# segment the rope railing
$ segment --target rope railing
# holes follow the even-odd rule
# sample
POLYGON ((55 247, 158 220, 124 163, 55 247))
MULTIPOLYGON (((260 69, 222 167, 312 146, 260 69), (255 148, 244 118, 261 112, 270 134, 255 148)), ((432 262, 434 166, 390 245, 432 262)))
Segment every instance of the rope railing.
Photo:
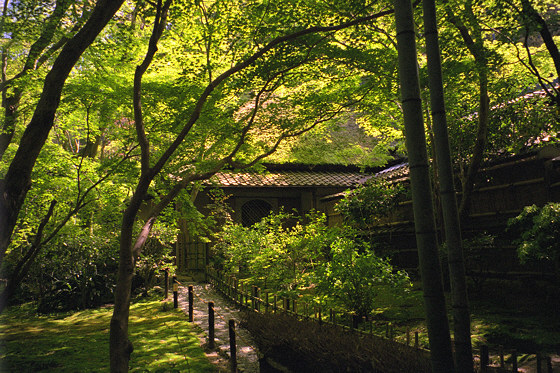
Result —
MULTIPOLYGON (((325 313, 322 307, 305 303, 301 304, 297 299, 286 297, 271 296, 268 292, 264 293, 264 297, 261 296, 261 289, 256 286, 241 281, 233 276, 224 276, 222 272, 208 267, 207 276, 210 284, 214 286, 224 296, 234 302, 238 307, 257 312, 271 313, 281 312, 303 320, 313 321, 322 324, 335 326, 347 331, 351 331, 363 334, 376 335, 380 337, 400 342, 396 337, 398 330, 392 323, 388 322, 377 326, 372 319, 365 323, 360 319, 349 313, 337 312, 332 309, 325 313), (384 329, 384 334, 378 332, 380 328, 384 329)), ((409 346, 414 342, 413 347, 422 350, 428 350, 421 343, 420 332, 407 329, 401 332, 403 343, 409 346)))
MULTIPOLYGON (((239 308, 259 313, 284 313, 302 320, 313 321, 323 325, 330 325, 346 331, 385 338, 429 353, 428 349, 422 344, 419 331, 411 331, 408 326, 404 332, 399 330, 391 322, 387 322, 382 325, 375 325, 371 319, 368 324, 348 313, 342 313, 329 309, 326 314, 320 306, 305 303, 300 304, 297 299, 272 295, 266 292, 261 296, 261 289, 247 282, 241 281, 233 276, 226 276, 221 272, 208 267, 206 274, 208 282, 226 298, 230 300, 239 308)), ((215 321, 216 317, 222 320, 228 327, 230 358, 230 366, 233 372, 237 370, 237 341, 239 340, 246 345, 251 346, 236 330, 236 321, 232 319, 227 320, 216 308, 213 301, 203 299, 195 293, 192 285, 188 285, 188 322, 194 322, 194 300, 208 305, 208 348, 215 349, 215 321)), ((492 359, 487 345, 482 345, 478 354, 480 372, 490 372, 490 366, 499 367, 501 372, 518 372, 518 352, 513 348, 507 353, 503 346, 499 346, 492 359), (506 369, 506 365, 512 369, 506 369)), ((535 356, 537 373, 553 373, 551 357, 537 352, 535 356)), ((174 275, 171 281, 172 285, 174 308, 178 308, 178 294, 179 286, 183 286, 174 275)), ((169 280, 168 269, 164 269, 165 275, 165 297, 167 300, 169 280)))
MULTIPOLYGON (((239 307, 256 312, 273 313, 282 312, 300 319, 315 321, 321 324, 334 326, 346 331, 381 337, 429 353, 429 349, 422 342, 421 336, 428 339, 417 330, 413 331, 407 326, 403 332, 390 322, 386 322, 381 325, 376 325, 372 319, 365 323, 360 319, 351 314, 336 312, 331 309, 325 314, 320 306, 304 303, 302 308, 296 299, 274 295, 271 303, 269 292, 264 293, 264 300, 261 296, 261 291, 257 286, 251 285, 247 282, 241 281, 233 276, 226 276, 218 270, 208 267, 206 273, 209 283, 213 286, 225 297, 231 300, 239 307)), ((489 372, 491 366, 500 368, 502 372, 518 372, 518 352, 514 349, 509 349, 508 354, 502 345, 493 353, 494 361, 490 358, 488 345, 482 345, 477 356, 480 372, 489 372), (506 365, 512 369, 506 369, 506 365)), ((551 357, 540 353, 535 354, 537 373, 553 373, 551 357)))

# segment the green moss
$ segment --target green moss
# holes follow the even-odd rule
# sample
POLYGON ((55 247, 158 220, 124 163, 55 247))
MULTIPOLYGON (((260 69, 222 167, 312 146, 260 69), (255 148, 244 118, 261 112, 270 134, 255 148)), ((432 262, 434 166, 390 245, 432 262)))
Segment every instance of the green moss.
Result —
MULTIPOLYGON (((1 360, 0 372, 109 372, 109 324, 113 308, 107 308, 44 316, 37 315, 28 307, 15 307, 5 311, 0 317, 1 360)), ((210 364, 199 345, 199 340, 182 312, 173 310, 166 311, 159 301, 142 301, 131 306, 129 332, 134 348, 130 363, 131 371, 138 372, 210 372, 215 371, 214 367, 210 364)))

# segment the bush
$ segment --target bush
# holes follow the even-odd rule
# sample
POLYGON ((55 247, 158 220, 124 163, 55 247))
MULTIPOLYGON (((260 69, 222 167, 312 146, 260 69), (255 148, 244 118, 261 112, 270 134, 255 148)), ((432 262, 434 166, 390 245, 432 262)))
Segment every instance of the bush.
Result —
POLYGON ((310 275, 320 263, 325 261, 330 243, 341 233, 339 229, 331 229, 326 226, 326 218, 324 214, 312 213, 306 217, 305 222, 298 220, 291 214, 281 212, 277 214, 272 214, 250 227, 244 227, 238 224, 229 223, 216 236, 217 242, 214 248, 220 264, 230 273, 238 272, 244 276, 250 277, 257 282, 265 278, 268 285, 279 289, 290 290, 309 285, 310 275))
POLYGON ((513 233, 518 237, 514 242, 517 246, 517 251, 520 261, 524 263, 531 259, 549 261, 553 263, 557 280, 560 282, 560 247, 558 244, 558 237, 560 237, 560 203, 549 203, 540 208, 535 205, 525 207, 523 211, 517 217, 513 218, 508 221, 508 230, 513 233))
POLYGON ((323 264, 316 273, 316 280, 322 293, 330 295, 340 304, 360 317, 369 315, 375 307, 375 299, 380 286, 390 285, 394 291, 405 291, 411 286, 407 274, 403 271, 395 271, 388 260, 378 257, 368 245, 358 240, 342 236, 331 244, 331 259, 323 264))
POLYGON ((383 218, 388 216, 405 196, 405 187, 401 184, 391 183, 375 178, 365 184, 359 186, 347 194, 336 206, 337 211, 341 213, 346 223, 359 228, 366 228, 377 223, 383 218))
POLYGON ((379 287, 389 285, 400 291, 408 286, 408 278, 405 272, 396 272, 387 260, 378 257, 370 246, 357 237, 356 231, 349 227, 327 227, 325 214, 311 213, 305 218, 293 223, 294 217, 289 214, 281 213, 271 215, 250 227, 233 224, 226 225, 221 233, 217 235, 218 242, 215 248, 223 260, 219 262, 227 272, 243 277, 250 277, 252 282, 279 292, 308 291, 323 303, 332 303, 363 317, 374 309, 376 292, 379 287))
POLYGON ((117 261, 111 249, 101 250, 92 250, 88 253, 83 252, 83 260, 72 262, 70 258, 62 258, 59 253, 58 260, 49 261, 43 260, 39 265, 41 269, 40 277, 43 282, 39 287, 39 296, 38 311, 42 313, 48 313, 80 309, 93 308, 113 301, 113 296, 117 267, 117 261))

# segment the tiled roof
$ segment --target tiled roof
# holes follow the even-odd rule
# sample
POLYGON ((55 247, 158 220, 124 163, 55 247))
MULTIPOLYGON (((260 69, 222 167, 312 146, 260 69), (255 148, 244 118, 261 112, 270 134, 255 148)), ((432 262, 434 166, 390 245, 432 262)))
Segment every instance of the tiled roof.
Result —
POLYGON ((375 174, 377 178, 383 179, 388 181, 398 179, 405 177, 408 177, 409 171, 409 167, 407 161, 387 168, 375 174))
POLYGON ((222 187, 297 187, 320 186, 349 187, 366 181, 373 176, 357 172, 326 172, 304 171, 272 171, 274 172, 257 173, 225 172, 217 173, 210 181, 222 187))

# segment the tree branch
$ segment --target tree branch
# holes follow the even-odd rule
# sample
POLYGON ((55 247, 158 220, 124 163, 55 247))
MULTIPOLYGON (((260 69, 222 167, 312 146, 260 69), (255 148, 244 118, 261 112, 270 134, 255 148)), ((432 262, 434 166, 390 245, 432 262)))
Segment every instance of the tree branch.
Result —
POLYGON ((162 6, 162 0, 158 0, 155 19, 152 33, 149 41, 148 50, 141 64, 136 67, 134 78, 133 105, 134 110, 135 126, 138 140, 140 145, 141 153, 141 169, 142 174, 146 174, 150 166, 150 151, 149 142, 146 136, 142 110, 142 102, 141 97, 143 76, 150 65, 158 49, 157 44, 162 35, 165 26, 168 10, 171 4, 171 0, 166 0, 162 6))
POLYGON ((176 138, 163 154, 153 167, 152 172, 155 175, 160 171, 180 145, 199 118, 203 108, 211 93, 224 81, 233 75, 251 65, 267 53, 282 44, 310 34, 339 31, 353 26, 373 20, 393 13, 392 9, 355 19, 338 25, 330 26, 316 26, 296 31, 289 34, 277 37, 272 40, 263 47, 244 60, 238 63, 215 78, 205 89, 197 101, 189 118, 176 138))

